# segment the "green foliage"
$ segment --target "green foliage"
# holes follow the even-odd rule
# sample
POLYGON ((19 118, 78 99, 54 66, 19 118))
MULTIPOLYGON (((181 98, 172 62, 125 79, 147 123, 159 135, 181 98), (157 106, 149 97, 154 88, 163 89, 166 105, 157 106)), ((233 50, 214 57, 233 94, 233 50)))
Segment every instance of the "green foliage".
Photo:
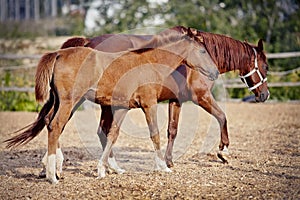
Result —
POLYGON ((34 94, 33 93, 21 92, 8 92, 0 91, 0 111, 38 111, 39 107, 40 106, 36 103, 34 94))
POLYGON ((271 94, 270 99, 282 101, 293 100, 299 100, 300 88, 299 86, 295 87, 279 87, 269 88, 270 94, 271 94))
MULTIPOLYGON (((34 93, 30 92, 0 91, 0 111, 36 111, 39 107, 35 99, 34 93)), ((35 69, 18 69, 16 70, 1 70, 0 73, 0 86, 3 87, 33 87, 34 85, 34 77, 35 69)))

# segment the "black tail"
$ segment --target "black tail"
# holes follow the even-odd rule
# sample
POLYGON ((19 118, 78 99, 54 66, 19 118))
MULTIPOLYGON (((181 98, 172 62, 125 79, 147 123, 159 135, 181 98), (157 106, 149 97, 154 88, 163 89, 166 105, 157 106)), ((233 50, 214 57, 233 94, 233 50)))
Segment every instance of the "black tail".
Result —
MULTIPOLYGON (((15 132, 16 133, 23 131, 23 132, 11 138, 4 141, 8 145, 5 147, 9 148, 18 146, 27 143, 37 136, 42 130, 45 127, 46 123, 47 117, 46 117, 55 104, 55 95, 52 89, 50 93, 50 97, 48 100, 44 105, 39 113, 37 120, 33 123, 15 132), (27 129, 24 131, 22 130, 27 129)), ((51 118, 53 117, 52 115, 51 118)))

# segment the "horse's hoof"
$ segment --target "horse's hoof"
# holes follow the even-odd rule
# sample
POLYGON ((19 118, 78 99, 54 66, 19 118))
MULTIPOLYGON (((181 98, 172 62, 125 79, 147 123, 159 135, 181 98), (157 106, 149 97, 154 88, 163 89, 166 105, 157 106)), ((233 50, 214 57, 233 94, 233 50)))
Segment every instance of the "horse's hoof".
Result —
POLYGON ((166 161, 167 167, 170 168, 174 167, 174 165, 172 161, 166 161))
POLYGON ((120 169, 115 169, 115 170, 118 174, 122 174, 126 172, 124 169, 118 168, 120 169))
POLYGON ((173 171, 168 167, 167 167, 162 171, 167 172, 169 173, 173 171))
POLYGON ((221 160, 224 164, 228 164, 228 158, 222 154, 220 153, 217 154, 217 155, 220 160, 221 158, 221 160))
POLYGON ((57 184, 58 184, 59 181, 55 178, 56 179, 48 179, 49 182, 54 185, 57 184))
POLYGON ((46 178, 46 170, 44 169, 39 173, 38 178, 42 179, 45 178, 46 178))
POLYGON ((229 161, 228 156, 229 158, 229 152, 227 147, 223 147, 225 148, 221 151, 219 151, 217 155, 220 160, 221 158, 221 160, 224 164, 228 164, 228 159, 229 161))
POLYGON ((56 178, 59 179, 64 179, 64 177, 63 172, 57 172, 56 174, 56 178))

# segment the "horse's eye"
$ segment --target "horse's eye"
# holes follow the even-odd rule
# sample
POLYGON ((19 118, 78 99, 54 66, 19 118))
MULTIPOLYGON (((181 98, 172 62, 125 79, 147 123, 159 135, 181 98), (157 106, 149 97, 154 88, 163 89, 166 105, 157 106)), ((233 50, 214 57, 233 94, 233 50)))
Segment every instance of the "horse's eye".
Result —
POLYGON ((204 49, 200 49, 200 53, 203 54, 207 53, 206 52, 206 50, 204 49))
POLYGON ((266 71, 270 70, 269 69, 269 66, 268 65, 264 65, 263 69, 266 71))

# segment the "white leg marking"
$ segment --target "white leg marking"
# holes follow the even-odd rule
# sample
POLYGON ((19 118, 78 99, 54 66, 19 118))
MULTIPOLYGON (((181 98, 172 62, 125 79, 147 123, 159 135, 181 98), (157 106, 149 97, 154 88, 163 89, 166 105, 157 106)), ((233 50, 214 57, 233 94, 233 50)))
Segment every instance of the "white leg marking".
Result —
POLYGON ((104 178, 106 174, 105 175, 106 171, 106 168, 103 163, 102 160, 99 160, 98 167, 98 178, 104 178))
POLYGON ((229 151, 227 147, 225 146, 223 150, 222 151, 223 154, 229 155, 229 151))
POLYGON ((47 164, 48 152, 46 152, 43 157, 41 161, 42 163, 42 171, 39 173, 39 177, 42 178, 46 177, 46 172, 47 164))
POLYGON ((56 178, 56 173, 55 175, 56 169, 56 155, 52 154, 53 155, 48 156, 48 160, 47 167, 46 176, 49 181, 53 184, 54 184, 58 183, 58 180, 56 178))
POLYGON ((61 148, 58 148, 56 151, 56 157, 57 155, 56 160, 56 164, 58 173, 58 177, 61 178, 62 178, 62 169, 64 158, 61 148))
POLYGON ((108 160, 109 167, 117 173, 119 174, 123 174, 125 171, 125 170, 119 167, 115 159, 115 157, 109 157, 108 160))
POLYGON ((168 172, 172 172, 172 170, 171 169, 167 167, 166 162, 163 160, 161 155, 162 155, 160 150, 157 150, 155 154, 155 157, 156 169, 160 171, 168 172))

